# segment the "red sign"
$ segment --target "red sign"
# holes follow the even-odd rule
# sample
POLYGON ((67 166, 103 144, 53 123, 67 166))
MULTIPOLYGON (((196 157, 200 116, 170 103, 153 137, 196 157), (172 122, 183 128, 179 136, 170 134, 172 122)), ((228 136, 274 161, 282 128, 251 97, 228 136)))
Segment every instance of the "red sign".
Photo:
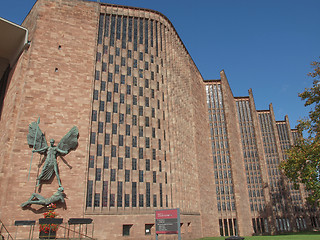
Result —
POLYGON ((169 210, 157 210, 156 213, 156 219, 160 219, 169 218, 169 219, 174 218, 178 218, 178 213, 177 209, 171 209, 169 210))
POLYGON ((156 222, 156 234, 179 234, 180 222, 180 214, 179 209, 170 209, 168 210, 158 210, 155 212, 156 222))

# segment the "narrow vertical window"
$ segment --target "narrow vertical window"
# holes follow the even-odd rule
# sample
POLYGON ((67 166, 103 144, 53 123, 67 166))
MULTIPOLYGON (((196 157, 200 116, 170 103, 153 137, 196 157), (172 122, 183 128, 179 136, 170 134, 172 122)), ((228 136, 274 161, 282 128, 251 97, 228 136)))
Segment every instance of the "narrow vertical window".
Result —
POLYGON ((144 198, 143 194, 139 194, 139 207, 143 207, 144 205, 144 198))
POLYGON ((137 159, 136 158, 132 158, 132 170, 137 170, 137 159))
POLYGON ((139 23, 139 44, 143 44, 143 19, 142 18, 138 19, 140 20, 139 23))
POLYGON ((120 113, 119 116, 119 124, 124 124, 124 114, 120 113))
POLYGON ((115 24, 116 18, 115 20, 116 16, 114 15, 112 15, 111 18, 111 22, 110 37, 110 46, 114 46, 115 30, 115 24))
POLYGON ((105 20, 105 34, 103 34, 107 37, 109 34, 109 23, 110 19, 109 21, 110 17, 109 15, 106 15, 105 20))
POLYGON ((146 207, 150 207, 150 182, 147 182, 146 185, 146 207))
POLYGON ((124 104, 125 100, 125 96, 122 92, 120 95, 120 104, 124 104))
POLYGON ((152 137, 155 138, 155 128, 152 128, 152 137))
POLYGON ((153 20, 151 20, 150 23, 150 35, 151 47, 153 47, 153 20))
POLYGON ((98 90, 94 90, 93 97, 94 100, 98 100, 99 95, 99 91, 98 90))
POLYGON ((156 171, 153 171, 153 183, 156 183, 156 171))
POLYGON ((143 159, 143 148, 139 148, 139 159, 143 159))
POLYGON ((107 91, 107 102, 111 102, 112 100, 112 92, 107 91))
POLYGON ((105 45, 103 47, 103 53, 106 54, 108 53, 108 47, 109 46, 105 45))
POLYGON ((143 137, 143 126, 139 126, 139 137, 143 137))
POLYGON ((99 207, 100 205, 100 193, 95 193, 94 202, 94 207, 99 207))
POLYGON ((123 187, 123 183, 120 181, 118 181, 117 196, 117 207, 122 207, 122 197, 123 187))
POLYGON ((139 78, 143 78, 143 69, 139 69, 139 78))
POLYGON ((139 182, 143 182, 143 170, 139 170, 139 182))
POLYGON ((137 184, 136 182, 132 182, 132 207, 136 207, 137 205, 137 184))
POLYGON ((112 56, 110 53, 109 58, 109 64, 113 64, 114 62, 113 54, 112 56))
POLYGON ((134 115, 132 117, 132 125, 137 126, 137 117, 138 116, 134 115))
POLYGON ((118 64, 116 64, 115 67, 115 74, 119 74, 119 70, 120 68, 118 64))
POLYGON ((150 159, 146 159, 146 171, 150 171, 150 159))
POLYGON ((129 136, 130 136, 130 125, 126 124, 126 135, 129 136))
POLYGON ((133 105, 137 105, 137 96, 135 95, 133 95, 133 105))
POLYGON ((156 39, 155 38, 156 44, 156 55, 158 58, 158 51, 159 53, 158 48, 158 23, 156 20, 155 25, 156 39))
POLYGON ((96 168, 96 181, 101 181, 101 168, 96 168))
POLYGON ((124 16, 123 18, 122 31, 122 48, 125 49, 126 47, 126 40, 127 24, 127 17, 124 16))
POLYGON ((129 194, 125 194, 125 207, 129 207, 129 203, 130 195, 129 194))
POLYGON ((145 146, 146 148, 150 148, 150 139, 151 138, 147 137, 145 139, 145 146))
POLYGON ((100 14, 99 23, 98 38, 98 44, 102 44, 103 28, 103 26, 104 14, 100 14))
POLYGON ((98 52, 96 54, 96 62, 101 62, 101 54, 102 53, 98 52))
POLYGON ((131 93, 131 85, 127 85, 127 94, 130 95, 131 93))
POLYGON ((137 35, 138 30, 137 27, 138 23, 137 20, 138 22, 137 18, 134 18, 134 43, 133 41, 134 47, 134 51, 137 51, 137 37, 138 33, 137 35))
POLYGON ((160 187, 159 191, 160 203, 160 207, 163 207, 163 199, 162 195, 163 197, 162 188, 162 183, 160 183, 159 187, 160 187))
POLYGON ((116 175, 116 169, 111 169, 110 177, 110 181, 115 181, 116 175))
POLYGON ((118 159, 118 169, 123 169, 123 159, 124 158, 120 157, 118 159))
POLYGON ((123 146, 123 141, 124 143, 123 139, 123 135, 119 135, 119 146, 123 146))
POLYGON ((115 194, 110 194, 110 207, 114 207, 115 205, 115 194))
POLYGON ((118 16, 117 19, 117 24, 116 35, 116 39, 120 39, 121 34, 120 36, 121 30, 121 16, 118 16))
MULTIPOLYGON (((131 113, 131 105, 130 104, 126 104, 126 114, 130 115, 131 113)), ((130 134, 129 133, 129 135, 130 135, 130 134)))
POLYGON ((143 106, 139 106, 139 116, 143 116, 143 106))
POLYGON ((125 75, 121 75, 121 84, 125 84, 125 75))
POLYGON ((103 168, 106 169, 110 168, 109 167, 109 157, 108 156, 104 156, 103 168))
POLYGON ((116 123, 112 123, 112 134, 117 134, 117 124, 116 123))
POLYGON ((145 19, 145 53, 148 53, 148 19, 145 19))
POLYGON ((95 132, 91 132, 90 140, 90 144, 95 144, 96 134, 95 132))
POLYGON ((92 207, 92 203, 93 191, 93 182, 92 180, 88 180, 87 185, 87 197, 86 206, 88 207, 92 207))
POLYGON ((100 111, 104 111, 104 101, 100 101, 99 110, 100 111))
POLYGON ((153 207, 157 207, 157 197, 155 193, 153 196, 153 207))
POLYGON ((95 156, 91 155, 89 157, 89 168, 94 168, 94 157, 95 156))
POLYGON ((130 147, 126 146, 125 149, 125 156, 126 158, 130 158, 130 147))
POLYGON ((110 123, 111 121, 111 112, 106 112, 106 123, 110 123))
POLYGON ((116 147, 117 146, 113 145, 111 147, 111 157, 116 157, 116 147))
POLYGON ((125 170, 125 182, 130 182, 130 170, 125 170))
POLYGON ((107 206, 108 196, 108 181, 103 181, 102 194, 102 207, 107 207, 108 205, 107 206))
POLYGON ((103 133, 103 122, 99 122, 98 125, 98 133, 103 133))
POLYGON ((102 71, 105 72, 106 72, 107 68, 107 63, 103 62, 102 65, 102 71))
POLYGON ((133 28, 132 23, 132 19, 133 21, 132 17, 129 17, 128 30, 128 41, 131 42, 132 42, 132 26, 133 28))
POLYGON ((114 102, 113 105, 113 113, 118 113, 118 103, 114 102))
POLYGON ((156 149, 152 149, 153 160, 156 160, 156 149))
POLYGON ((110 73, 109 71, 108 76, 108 82, 112 82, 113 78, 113 73, 110 73))
POLYGON ((103 145, 99 144, 97 146, 97 156, 102 156, 102 146, 103 145))
POLYGON ((132 136, 132 147, 137 147, 137 136, 132 136))

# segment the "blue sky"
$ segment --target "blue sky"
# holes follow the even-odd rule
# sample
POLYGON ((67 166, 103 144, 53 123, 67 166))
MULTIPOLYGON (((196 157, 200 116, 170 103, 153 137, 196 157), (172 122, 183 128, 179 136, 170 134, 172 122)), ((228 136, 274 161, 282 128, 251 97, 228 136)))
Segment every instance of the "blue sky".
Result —
MULTIPOLYGON (((283 120, 285 115, 289 116, 291 127, 294 128, 298 119, 308 115, 308 111, 298 96, 299 92, 312 85, 312 79, 306 75, 311 71, 310 63, 320 58, 320 35, 319 18, 320 0, 200 0, 196 1, 186 0, 114 0, 106 1, 100 0, 104 2, 153 9, 165 14, 173 24, 202 75, 205 79, 218 79, 220 70, 224 69, 233 92, 234 96, 248 96, 248 88, 252 88, 257 109, 261 110, 268 109, 270 103, 273 103, 276 120, 283 120)), ((1 2, 0 16, 15 23, 20 24, 33 6, 35 0, 12 0, 1 2)))

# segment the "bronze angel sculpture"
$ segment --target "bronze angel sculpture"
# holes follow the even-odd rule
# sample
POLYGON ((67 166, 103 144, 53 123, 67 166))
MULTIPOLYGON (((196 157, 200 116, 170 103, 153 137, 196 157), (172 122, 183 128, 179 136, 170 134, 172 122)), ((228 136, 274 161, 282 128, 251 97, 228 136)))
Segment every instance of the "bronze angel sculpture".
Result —
POLYGON ((32 152, 37 152, 41 154, 45 154, 45 161, 41 172, 37 179, 37 186, 40 186, 41 181, 48 180, 52 177, 53 173, 57 176, 58 183, 61 188, 61 180, 59 174, 57 161, 57 157, 60 156, 66 155, 72 150, 76 149, 78 142, 78 134, 79 136, 78 128, 75 126, 62 138, 57 146, 54 146, 54 139, 50 139, 50 146, 48 146, 45 136, 41 131, 39 127, 37 122, 32 122, 29 126, 29 132, 27 136, 27 139, 29 146, 33 147, 32 152))

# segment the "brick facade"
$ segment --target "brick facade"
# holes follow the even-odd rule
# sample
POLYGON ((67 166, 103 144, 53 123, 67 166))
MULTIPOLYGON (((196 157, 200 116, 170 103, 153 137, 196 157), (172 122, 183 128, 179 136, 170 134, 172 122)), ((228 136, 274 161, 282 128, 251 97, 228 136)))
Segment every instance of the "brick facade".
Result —
MULTIPOLYGON (((295 226, 295 221, 308 221, 309 216, 297 211, 291 216, 284 214, 284 210, 275 210, 274 205, 282 207, 272 196, 271 185, 276 182, 270 173, 268 154, 265 150, 265 136, 261 129, 261 114, 268 114, 275 138, 274 147, 280 150, 283 143, 277 129, 278 124, 284 124, 289 134, 288 140, 292 145, 294 138, 287 117, 285 123, 275 122, 272 105, 269 110, 256 111, 251 89, 247 97, 234 97, 223 70, 219 80, 205 81, 169 20, 161 13, 151 10, 92 2, 71 0, 38 0, 22 24, 29 32, 30 47, 23 52, 10 74, 0 122, 0 141, 2 148, 0 152, 0 218, 11 232, 15 231, 13 224, 15 220, 36 220, 42 217, 43 209, 35 204, 31 208, 21 209, 20 204, 28 199, 33 192, 38 191, 45 197, 51 196, 59 186, 55 177, 37 189, 36 180, 41 170, 41 156, 34 152, 29 181, 27 181, 32 149, 27 145, 28 124, 41 118, 40 127, 48 140, 54 138, 58 142, 75 124, 79 129, 79 147, 62 158, 58 157, 59 172, 67 198, 65 204, 58 204, 57 213, 66 221, 70 218, 92 218, 94 222, 94 237, 98 239, 154 239, 155 225, 151 229, 151 235, 146 235, 145 226, 154 224, 154 210, 180 207, 183 239, 195 239, 200 237, 238 234, 243 235, 280 232, 290 218, 291 230, 303 229, 295 226), (248 138, 255 138, 255 143, 250 145, 256 152, 256 158, 249 158, 243 153, 247 150, 245 142, 244 126, 252 126, 253 132, 248 138), (239 108, 242 103, 250 113, 250 121, 242 119, 239 108), (123 236, 123 225, 131 225, 129 236, 123 236), (259 197, 250 195, 252 186, 259 188, 259 197), (260 180, 256 187, 250 180, 250 174, 260 180), (209 104, 219 100, 219 106, 209 108, 209 104), (250 169, 253 165, 247 161, 255 161, 254 170, 250 169), (215 121, 216 113, 223 118, 215 121)), ((298 198, 306 192, 290 192, 298 198)), ((175 235, 161 237, 161 239, 177 239, 175 235)), ((278 151, 279 160, 283 159, 283 152, 278 151)), ((300 200, 295 203, 303 206, 300 200)))

